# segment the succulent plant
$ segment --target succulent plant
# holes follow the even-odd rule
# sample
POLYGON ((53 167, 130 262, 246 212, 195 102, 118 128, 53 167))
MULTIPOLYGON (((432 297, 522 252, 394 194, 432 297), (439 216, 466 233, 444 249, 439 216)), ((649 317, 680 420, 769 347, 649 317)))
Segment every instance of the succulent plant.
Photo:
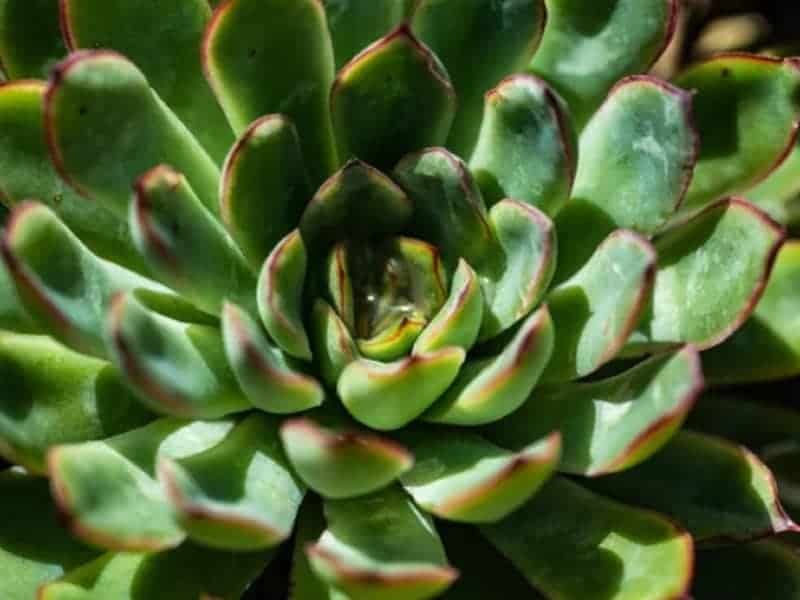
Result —
POLYGON ((778 498, 797 506, 800 417, 789 410, 715 394, 698 401, 706 377, 716 383, 761 381, 800 374, 800 248, 773 219, 741 197, 779 165, 793 144, 800 111, 800 61, 739 54, 713 57, 668 82, 643 74, 667 45, 677 16, 674 0, 179 0, 3 0, 0 4, 0 56, 8 82, 0 86, 0 190, 9 210, 3 235, 0 280, 0 453, 13 467, 0 472, 0 596, 14 600, 130 600, 262 597, 302 600, 392 600, 506 598, 615 599, 800 598, 800 557, 784 535, 798 530, 778 498))

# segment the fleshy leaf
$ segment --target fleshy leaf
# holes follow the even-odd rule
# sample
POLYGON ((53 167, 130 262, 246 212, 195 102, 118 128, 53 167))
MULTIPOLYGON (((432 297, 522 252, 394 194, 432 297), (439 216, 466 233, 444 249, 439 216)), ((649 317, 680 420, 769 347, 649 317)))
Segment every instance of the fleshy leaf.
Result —
MULTIPOLYGON (((45 138, 43 118, 43 102, 46 86, 45 82, 19 81, 0 85, 0 130, 4 131, 0 139, 0 188, 4 202, 12 206, 33 197, 53 209, 78 237, 98 255, 140 272, 145 270, 144 264, 133 244, 127 228, 127 219, 113 213, 100 204, 81 197, 60 178, 51 161, 45 138)), ((12 5, 34 6, 38 3, 25 0, 4 3, 6 9, 12 5)))
POLYGON ((206 74, 233 129, 239 135, 256 119, 266 114, 279 113, 287 115, 296 126, 312 182, 318 185, 337 167, 337 161, 332 132, 328 101, 328 95, 334 76, 334 59, 323 6, 319 0, 226 0, 218 5, 206 31, 202 49, 202 58, 206 74))
POLYGON ((71 351, 43 336, 19 335, 0 331, 0 379, 3 383, 3 390, 0 394, 0 454, 31 472, 42 474, 46 472, 45 453, 53 445, 86 441, 110 436, 143 425, 152 419, 152 415, 144 409, 122 382, 117 372, 106 363, 71 351))
POLYGON ((545 381, 567 381, 588 375, 617 356, 646 309, 653 288, 657 256, 651 244, 644 238, 629 230, 617 230, 606 238, 582 269, 550 292, 547 298, 552 313, 554 325, 558 333, 552 358, 543 377, 545 381))
POLYGON ((447 559, 431 519, 418 510, 400 488, 393 487, 376 494, 347 500, 330 500, 325 502, 325 515, 328 526, 317 543, 307 550, 312 568, 317 575, 353 600, 424 600, 440 594, 457 576, 455 570, 447 566, 447 559))
POLYGON ((300 215, 312 193, 301 154, 299 138, 295 127, 285 116, 274 114, 257 119, 245 130, 228 156, 223 171, 220 212, 228 230, 255 269, 259 269, 274 246, 298 223, 300 215))
POLYGON ((744 545, 734 545, 700 551, 697 557, 697 573, 692 590, 696 598, 706 600, 751 600, 755 598, 777 598, 788 600, 800 599, 800 558, 796 549, 778 539, 761 541, 744 545))
POLYGON ((253 414, 238 424, 221 443, 203 452, 177 460, 162 457, 158 464, 158 476, 177 514, 177 519, 190 538, 207 546, 235 550, 254 550, 278 545, 290 535, 305 488, 290 470, 278 437, 279 420, 262 414, 253 414))
POLYGON ((538 303, 552 280, 556 262, 556 243, 554 226, 546 215, 534 207, 512 200, 503 200, 492 208, 489 215, 490 226, 497 242, 495 249, 478 272, 484 297, 484 315, 479 340, 485 340, 506 331, 528 315, 538 303))
POLYGON ((205 548, 187 542, 177 548, 152 554, 133 554, 129 553, 109 554, 70 573, 60 581, 47 584, 39 592, 38 600, 141 600, 162 597, 172 600, 238 600, 250 584, 271 560, 273 551, 245 552, 227 552, 205 548))
POLYGON ((676 25, 679 6, 677 0, 598 0, 588 4, 580 0, 546 0, 548 22, 541 44, 530 65, 531 70, 551 83, 568 102, 576 123, 580 128, 587 122, 614 83, 625 76, 646 71, 662 53, 672 36, 676 25))
POLYGON ((170 419, 163 419, 107 440, 55 447, 48 453, 48 464, 54 498, 74 534, 92 544, 119 550, 134 551, 156 551, 176 546, 182 542, 185 536, 175 519, 173 510, 155 476, 157 461, 161 458, 178 459, 202 452, 222 441, 235 424, 231 421, 187 423, 170 419))
POLYGON ((323 300, 317 299, 312 310, 311 325, 314 362, 319 366, 321 376, 328 386, 335 387, 340 375, 345 368, 359 357, 358 349, 346 325, 332 307, 323 300))
POLYGON ((513 198, 535 206, 551 216, 557 213, 570 196, 576 169, 576 138, 564 103, 545 82, 529 75, 514 75, 504 80, 486 94, 482 124, 475 149, 469 162, 471 170, 487 201, 491 205, 504 198, 513 198))
POLYGON ((337 388, 341 401, 354 418, 374 429, 387 430, 400 428, 416 418, 432 405, 453 383, 465 358, 465 350, 455 347, 448 347, 428 354, 419 354, 391 363, 387 363, 358 359, 345 368, 338 381, 337 388))
POLYGON ((630 470, 594 480, 592 487, 623 502, 656 510, 677 520, 698 540, 720 539, 725 540, 746 539, 779 533, 796 527, 784 512, 777 498, 777 486, 768 468, 744 447, 734 445, 719 439, 685 431, 677 433, 666 446, 643 463, 630 470))
POLYGON ((452 278, 450 294, 446 302, 417 338, 412 350, 416 355, 432 352, 448 346, 457 346, 468 352, 478 338, 483 315, 483 298, 478 277, 469 265, 464 259, 459 259, 457 268, 452 278))
POLYGON ((159 412, 185 418, 217 418, 230 413, 242 411, 252 407, 239 388, 226 359, 221 331, 215 327, 182 323, 150 311, 130 294, 120 294, 115 297, 111 306, 107 326, 110 350, 114 361, 143 403, 159 412))
POLYGON ((294 469, 310 488, 327 498, 346 498, 374 492, 386 486, 411 467, 414 459, 407 449, 393 441, 362 429, 336 413, 315 411, 307 417, 293 419, 285 422, 281 428, 281 437, 287 455, 294 469))
POLYGON ((336 69, 340 69, 365 47, 382 37, 397 25, 405 15, 404 0, 371 0, 367 2, 353 2, 349 0, 323 0, 327 16, 327 23, 333 43, 335 57, 336 69))
POLYGON ((153 91, 143 73, 128 59, 112 51, 81 51, 73 54, 54 69, 46 92, 44 106, 45 128, 52 159, 58 171, 75 190, 126 217, 133 183, 142 173, 159 164, 166 163, 185 175, 205 206, 216 214, 219 171, 213 161, 175 115, 153 91))
POLYGON ((800 143, 800 138, 798 138, 789 154, 780 166, 770 173, 766 179, 745 192, 745 197, 770 215, 775 220, 785 225, 796 225, 800 216, 800 143))
POLYGON ((311 352, 308 339, 302 319, 303 286, 306 278, 307 256, 306 247, 299 231, 295 229, 280 241, 270 254, 264 264, 259 277, 257 297, 259 313, 267 331, 278 346, 289 355, 303 359, 311 359, 311 352))
POLYGON ((702 145, 686 202, 687 207, 698 207, 724 196, 742 192, 756 184, 780 164, 794 146, 800 114, 800 62, 795 59, 781 60, 758 55, 733 54, 717 56, 690 68, 676 78, 676 85, 696 91, 693 100, 694 113, 702 145))
POLYGON ((362 356, 369 359, 386 362, 400 359, 409 353, 426 324, 426 320, 412 316, 396 316, 391 323, 386 324, 382 330, 369 338, 359 338, 356 342, 362 356))
POLYGON ((527 501, 549 477, 557 466, 560 452, 560 437, 557 432, 517 453, 500 448, 476 434, 430 428, 418 428, 401 434, 400 439, 409 447, 415 458, 414 467, 400 478, 403 486, 421 508, 443 519, 475 523, 495 522, 504 518, 527 501))
POLYGON ((526 577, 530 583, 549 597, 580 598, 603 598, 607 600, 640 600, 644 598, 679 598, 685 595, 692 576, 693 550, 692 538, 658 515, 622 505, 592 493, 565 479, 555 478, 545 485, 526 505, 497 524, 481 526, 481 531, 526 577))
POLYGON ((16 287, 19 297, 30 314, 53 335, 66 344, 80 351, 102 357, 107 355, 103 332, 106 314, 114 294, 120 291, 145 290, 159 296, 174 298, 174 294, 163 286, 93 255, 53 212, 41 204, 31 202, 18 205, 12 214, 1 243, 3 258, 16 287))
POLYGON ((389 170, 406 154, 426 147, 443 145, 450 129, 455 111, 456 97, 447 74, 436 56, 414 36, 406 23, 364 50, 340 70, 333 84, 330 101, 333 124, 340 155, 344 158, 356 157, 384 170, 389 170))
POLYGON ((3 518, 0 522, 0 578, 3 594, 8 598, 28 599, 36 597, 37 588, 44 583, 57 578, 96 556, 96 551, 80 543, 61 527, 51 498, 47 480, 40 477, 35 477, 12 470, 0 472, 0 496, 3 500, 3 518))
POLYGON ((733 198, 713 204, 698 214, 677 224, 657 237, 654 242, 659 261, 651 305, 629 342, 630 350, 659 344, 692 343, 705 350, 722 342, 744 323, 756 306, 766 285, 772 264, 784 238, 783 230, 763 213, 744 201, 733 198))
POLYGON ((130 227, 137 247, 153 270, 164 282, 203 309, 218 315, 225 299, 243 303, 255 314, 256 304, 253 292, 256 286, 256 278, 233 241, 215 217, 203 206, 186 178, 167 165, 159 165, 144 174, 137 180, 129 214, 130 227))
POLYGON ((299 412, 318 406, 323 402, 325 393, 320 384, 311 376, 299 371, 294 361, 278 348, 271 344, 254 319, 240 308, 232 304, 225 304, 221 321, 227 359, 243 391, 254 406, 269 413, 284 414, 299 412))
POLYGON ((683 422, 701 390, 703 383, 697 352, 690 346, 678 352, 652 358, 617 376, 594 382, 565 384, 537 389, 520 410, 492 426, 487 433, 490 439, 506 447, 520 448, 557 429, 562 435, 562 456, 559 470, 579 475, 598 476, 626 469, 646 459, 664 445, 683 422))
POLYGON ((414 32, 441 59, 451 78, 459 101, 458 110, 447 144, 460 156, 468 156, 473 148, 480 128, 484 92, 508 74, 524 70, 542 38, 546 19, 544 0, 529 0, 497 2, 493 0, 421 0, 416 3, 411 21, 414 32))
POLYGON ((785 378, 800 375, 800 321, 797 317, 800 300, 800 242, 791 239, 781 247, 764 293, 753 314, 732 337, 703 355, 704 372, 712 383, 729 384, 785 378))
POLYGON ((452 385, 444 394, 424 415, 424 419, 431 422, 474 426, 489 423, 505 417, 520 407, 534 388, 552 355, 555 335, 548 307, 543 306, 524 321, 507 345, 498 355, 486 358, 479 357, 466 362, 452 385))
POLYGON ((65 39, 71 50, 105 48, 116 50, 134 62, 148 78, 152 87, 188 128, 196 134, 200 142, 217 162, 221 162, 233 141, 232 132, 203 75, 198 53, 203 33, 211 14, 207 0, 183 0, 180 10, 170 10, 157 3, 136 4, 126 0, 60 0, 61 22, 65 39))
POLYGON ((42 78, 47 76, 52 66, 67 53, 61 34, 59 23, 59 0, 4 0, 0 5, 0 65, 4 73, 11 79, 42 78))

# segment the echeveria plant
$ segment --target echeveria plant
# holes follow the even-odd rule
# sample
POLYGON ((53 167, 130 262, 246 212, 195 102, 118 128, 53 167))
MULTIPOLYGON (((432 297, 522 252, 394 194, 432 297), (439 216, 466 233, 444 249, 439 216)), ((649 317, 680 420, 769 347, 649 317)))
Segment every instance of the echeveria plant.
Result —
POLYGON ((800 557, 784 540, 751 541, 797 529, 778 499, 776 478, 758 456, 724 437, 749 443, 775 464, 788 500, 796 493, 800 416, 711 395, 691 413, 692 431, 681 428, 704 387, 703 361, 712 380, 729 384, 800 373, 800 249, 768 215, 740 197, 778 165, 792 144, 800 110, 800 60, 724 55, 690 68, 671 84, 643 74, 664 49, 674 27, 678 1, 662 0, 5 0, 0 3, 0 56, 8 82, 0 88, 0 188, 7 207, 0 276, 0 454, 14 466, 0 473, 0 597, 19 600, 133 600, 261 597, 300 600, 530 599, 800 598, 800 557))

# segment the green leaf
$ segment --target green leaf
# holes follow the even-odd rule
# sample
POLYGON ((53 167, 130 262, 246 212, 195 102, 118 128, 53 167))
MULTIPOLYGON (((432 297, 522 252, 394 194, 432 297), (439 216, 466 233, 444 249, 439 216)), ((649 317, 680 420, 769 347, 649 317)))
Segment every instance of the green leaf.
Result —
POLYGON ((175 509, 178 521, 191 539, 211 547, 235 550, 256 550, 277 545, 290 536, 305 490, 304 486, 290 470, 278 437, 279 420, 262 414, 253 414, 237 424, 222 442, 206 451, 176 460, 162 457, 158 464, 158 477, 175 509))
POLYGON ((325 502, 325 517, 328 525, 318 542, 307 550, 312 568, 318 576, 353 600, 422 600, 433 597, 442 592, 458 575, 448 566, 444 550, 431 520, 419 511, 401 489, 393 487, 377 494, 346 500, 330 500, 325 502))
POLYGON ((751 600, 755 598, 790 600, 800 599, 800 558, 796 549, 779 540, 768 540, 754 543, 716 548, 698 552, 697 561, 698 568, 693 587, 693 593, 704 600, 751 600))
POLYGON ((152 419, 152 415, 143 408, 122 382, 118 373, 107 363, 72 352, 46 337, 14 334, 0 331, 0 379, 3 383, 3 390, 0 394, 0 454, 15 464, 22 465, 30 472, 46 474, 45 455, 50 447, 59 444, 87 441, 111 436, 145 424, 152 419))
POLYGON ((745 192, 746 198, 768 213, 772 218, 781 223, 794 225, 798 218, 798 199, 800 195, 800 139, 798 139, 783 163, 772 172, 760 183, 745 192))
POLYGON ((217 6, 204 38, 202 49, 202 59, 206 75, 234 131, 239 135, 256 119, 266 114, 284 113, 296 125, 312 183, 318 185, 334 171, 338 163, 333 139, 328 101, 334 74, 334 57, 322 2, 315 0, 230 0, 217 6))
POLYGON ((39 333, 42 329, 29 314, 24 307, 16 291, 14 281, 4 261, 0 260, 0 329, 12 332, 23 333, 39 333))
POLYGON ((413 465, 413 457, 406 448, 390 439, 382 437, 359 427, 335 411, 313 411, 309 416, 288 420, 282 425, 280 434, 287 455, 294 469, 309 487, 326 498, 338 499, 352 497, 374 492, 388 485, 413 465))
POLYGON ((382 37, 398 24, 405 15, 404 0, 372 0, 368 2, 353 2, 349 0, 323 0, 327 18, 327 23, 333 43, 335 57, 336 71, 341 68, 368 45, 382 37))
POLYGON ((273 551, 252 552, 248 553, 219 551, 186 543, 175 549, 151 554, 135 554, 123 553, 106 555, 87 565, 70 573, 60 581, 48 584, 41 589, 38 600, 145 600, 162 597, 172 600, 196 600, 201 599, 238 600, 249 585, 270 561, 273 551))
POLYGON ((588 4, 582 0, 545 0, 548 18, 547 26, 541 44, 530 65, 530 70, 550 82, 568 102, 577 126, 582 127, 590 118, 614 83, 625 76, 646 71, 656 60, 667 46, 677 24, 678 4, 677 0, 598 0, 588 4))
POLYGON ((5 597, 24 599, 35 598, 38 587, 44 583, 60 577, 66 572, 93 558, 98 553, 77 541, 61 527, 51 498, 47 480, 40 477, 33 477, 14 470, 0 472, 0 494, 3 504, 3 518, 0 522, 0 579, 5 597))
POLYGON ((302 372, 294 361, 271 343, 253 318, 236 305, 228 303, 223 307, 222 328, 227 360, 248 400, 256 407, 269 413, 286 414, 298 412, 318 406, 322 403, 325 395, 323 388, 313 377, 302 372))
POLYGON ((698 207, 726 195, 743 192, 768 175, 786 156, 793 146, 797 132, 797 122, 800 117, 800 63, 792 58, 784 60, 755 55, 734 54, 715 57, 689 69, 677 77, 676 85, 696 91, 693 100, 694 112, 702 146, 686 202, 687 207, 698 207))
POLYGON ((270 254, 264 264, 259 277, 257 294, 258 312, 267 331, 278 346, 289 355, 310 361, 312 355, 302 318, 303 287, 306 278, 307 258, 306 246, 299 230, 295 229, 280 241, 270 254))
POLYGON ((256 286, 256 278, 233 241, 219 222, 201 203, 185 176, 166 165, 158 165, 137 179, 129 213, 129 224, 137 247, 155 273, 162 281, 211 314, 219 314, 225 299, 242 303, 255 314, 256 304, 253 292, 256 286))
POLYGON ((555 333, 547 306, 543 306, 525 320, 502 351, 495 356, 485 358, 481 357, 468 360, 451 386, 444 394, 424 415, 424 420, 438 423, 474 426, 496 421, 514 412, 523 404, 536 385, 553 352, 555 333))
MULTIPOLYGON (((139 272, 143 272, 147 269, 132 242, 127 226, 127 219, 110 211, 100 204, 81 197, 61 179, 51 161, 45 138, 43 118, 43 102, 46 86, 44 82, 20 81, 0 85, 0 130, 4 131, 0 139, 0 188, 4 202, 11 206, 33 198, 49 206, 89 248, 98 255, 139 272)), ((37 2, 15 1, 14 5, 34 6, 37 2)))
POLYGON ((130 294, 116 295, 110 308, 107 326, 109 348, 114 362, 142 401, 155 411, 183 418, 217 418, 230 413, 246 410, 252 407, 241 391, 226 359, 221 331, 215 327, 182 323, 150 311, 130 294))
POLYGON ((0 5, 0 64, 4 73, 11 79, 42 78, 47 76, 52 66, 66 54, 59 23, 59 0, 4 0, 0 5))
POLYGON ((616 230, 599 246, 589 260, 576 274, 553 289, 547 297, 557 334, 553 356, 543 376, 546 382, 565 381, 586 376, 617 356, 645 311, 653 288, 656 269, 657 253, 646 239, 629 230, 616 230))
POLYGON ((658 515, 622 505, 594 494, 565 479, 555 477, 530 502, 498 524, 481 526, 481 531, 525 576, 530 583, 549 597, 570 598, 602 598, 606 600, 630 600, 680 598, 686 593, 692 574, 693 555, 691 538, 668 521, 658 515))
POLYGON ((195 132, 200 142, 218 163, 222 161, 233 141, 232 132, 204 77, 198 55, 203 33, 211 14, 207 0, 194 0, 182 1, 179 7, 168 7, 158 3, 133 3, 128 0, 62 0, 60 4, 61 20, 65 39, 71 50, 105 48, 116 50, 134 62, 146 76, 157 93, 191 131, 195 132))
POLYGON ((482 123, 476 146, 469 162, 471 170, 487 201, 491 205, 505 198, 520 200, 539 208, 551 216, 557 213, 569 197, 574 179, 577 159, 575 134, 564 103, 543 80, 527 75, 515 75, 504 80, 486 94, 482 123))
POLYGON ((456 106, 456 97, 447 73, 434 54, 419 41, 405 23, 366 49, 340 70, 333 84, 330 101, 332 119, 340 156, 349 158, 356 157, 384 170, 389 170, 406 154, 426 147, 443 145, 450 129, 456 106))
POLYGON ((343 600, 342 596, 319 578, 312 569, 305 549, 317 540, 325 528, 325 523, 322 508, 322 504, 319 499, 311 495, 307 495, 301 507, 295 532, 291 557, 291 568, 288 600, 343 600))
POLYGON ((73 54, 54 69, 45 96, 44 108, 46 133, 52 159, 58 171, 75 190, 125 217, 133 183, 142 173, 159 164, 166 163, 185 175, 205 206, 216 214, 219 173, 216 165, 176 116, 153 91, 143 73, 129 60, 111 51, 85 51, 73 54))
POLYGON ((182 542, 185 536, 175 519, 173 509, 155 478, 156 465, 160 458, 178 459, 202 452, 222 441, 235 424, 231 421, 201 422, 188 423, 171 419, 161 419, 141 428, 101 441, 55 447, 48 453, 48 464, 54 498, 72 532, 80 538, 95 545, 125 551, 157 551, 176 546, 182 542))
POLYGON ((780 249, 763 295, 750 319, 730 338, 720 345, 703 354, 704 372, 712 383, 729 384, 786 378, 800 374, 800 322, 797 318, 797 308, 800 304, 800 242, 790 239, 780 249))
POLYGON ((543 0, 469 0, 421 0, 416 2, 411 21, 414 32, 441 59, 451 78, 459 101, 458 110, 447 144, 459 155, 468 156, 473 149, 481 123, 484 92, 508 74, 524 70, 540 42, 545 28, 546 14, 543 0))
POLYGON ((471 523, 486 523, 500 521, 529 500, 557 468, 560 452, 560 436, 556 433, 515 453, 496 446, 478 435, 454 430, 444 431, 438 428, 417 428, 400 434, 400 439, 409 447, 415 458, 414 468, 401 476, 402 485, 422 509, 440 518, 471 523))
POLYGON ((27 310, 49 333, 76 350, 103 358, 107 357, 106 342, 103 331, 107 312, 114 294, 122 291, 145 290, 165 299, 177 299, 171 291, 157 283, 93 255, 51 210, 39 203, 27 202, 17 206, 13 212, 2 238, 2 255, 20 299, 27 310))
POLYGON ((285 116, 274 114, 257 119, 246 129, 228 155, 223 171, 220 212, 227 228, 254 269, 259 269, 272 249, 297 223, 311 193, 310 185, 301 154, 300 143, 296 128, 285 116))
POLYGON ((627 503, 654 509, 674 518, 691 533, 696 540, 713 540, 750 539, 797 528, 782 509, 778 498, 775 480, 766 465, 744 447, 734 445, 720 439, 689 432, 680 432, 659 452, 640 465, 628 471, 602 478, 591 483, 593 488, 627 503))
POLYGON ((653 240, 659 262, 651 305, 629 342, 631 350, 660 344, 693 343, 701 349, 708 349, 722 342, 741 326, 752 313, 762 294, 773 262, 785 236, 781 228, 763 213, 748 203, 733 197, 713 204, 701 212, 676 224, 653 240))
POLYGON ((488 437, 500 445, 519 449, 553 430, 561 431, 563 448, 559 470, 570 473, 592 476, 604 475, 629 468, 646 459, 664 445, 683 422, 701 390, 703 383, 697 352, 690 346, 679 352, 652 358, 623 373, 608 379, 593 382, 565 384, 537 389, 520 410, 492 426, 487 433, 488 437))
POLYGON ((355 419, 374 429, 390 430, 402 427, 418 417, 434 403, 453 383, 466 356, 462 348, 448 347, 435 352, 413 356, 390 363, 382 363, 365 359, 357 359, 345 368, 338 381, 337 390, 343 404, 355 419))
POLYGON ((310 320, 311 324, 313 352, 314 359, 323 380, 328 386, 335 388, 342 371, 359 356, 358 349, 346 325, 332 307, 325 300, 317 299, 314 304, 310 320))

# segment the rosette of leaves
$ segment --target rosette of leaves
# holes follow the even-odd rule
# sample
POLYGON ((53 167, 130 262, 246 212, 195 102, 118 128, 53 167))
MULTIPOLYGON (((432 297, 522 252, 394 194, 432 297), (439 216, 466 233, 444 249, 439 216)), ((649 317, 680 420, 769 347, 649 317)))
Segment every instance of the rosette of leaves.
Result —
MULTIPOLYGON (((394 600, 487 598, 682 599, 694 590, 700 598, 735 598, 757 582, 763 598, 792 598, 800 594, 800 559, 783 541, 751 541, 797 529, 778 499, 776 480, 762 459, 723 437, 741 435, 710 415, 708 433, 681 430, 704 384, 700 352, 711 358, 750 317, 763 293, 785 231, 740 195, 775 168, 791 144, 800 111, 800 63, 739 54, 715 57, 669 83, 643 75, 670 38, 678 3, 664 0, 470 0, 370 1, 258 0, 143 2, 124 0, 4 0, 0 5, 0 54, 9 82, 0 87, 0 188, 10 211, 2 238, 0 310, 0 454, 16 467, 0 472, 0 589, 5 597, 71 600, 287 597, 297 600, 394 600)), ((738 346, 712 370, 736 377, 757 349, 738 346)), ((757 405, 744 432, 769 431, 757 405)), ((783 246, 775 273, 792 269, 792 246, 783 246)), ((797 432, 786 419, 773 418, 775 436, 797 432)), ((768 305, 760 317, 781 320, 783 313, 768 305)))

